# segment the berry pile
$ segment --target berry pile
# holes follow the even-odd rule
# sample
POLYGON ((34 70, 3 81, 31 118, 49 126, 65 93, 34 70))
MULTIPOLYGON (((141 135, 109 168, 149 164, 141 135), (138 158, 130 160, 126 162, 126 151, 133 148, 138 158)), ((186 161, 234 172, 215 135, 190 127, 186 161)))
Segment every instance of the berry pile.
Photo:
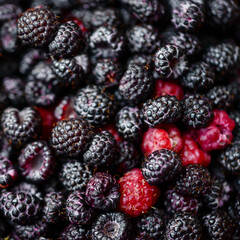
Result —
POLYGON ((240 42, 240 2, 236 0, 17 0, 0 0, 0 239, 9 240, 193 240, 240 240, 240 42))

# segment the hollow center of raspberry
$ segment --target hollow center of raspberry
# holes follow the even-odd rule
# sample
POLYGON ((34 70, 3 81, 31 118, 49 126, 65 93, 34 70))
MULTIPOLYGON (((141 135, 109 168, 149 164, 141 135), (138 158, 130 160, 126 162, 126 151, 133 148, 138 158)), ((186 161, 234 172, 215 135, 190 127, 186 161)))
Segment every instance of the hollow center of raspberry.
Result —
POLYGON ((105 224, 103 228, 104 236, 111 238, 117 237, 119 232, 120 227, 118 223, 114 222, 109 222, 105 224))

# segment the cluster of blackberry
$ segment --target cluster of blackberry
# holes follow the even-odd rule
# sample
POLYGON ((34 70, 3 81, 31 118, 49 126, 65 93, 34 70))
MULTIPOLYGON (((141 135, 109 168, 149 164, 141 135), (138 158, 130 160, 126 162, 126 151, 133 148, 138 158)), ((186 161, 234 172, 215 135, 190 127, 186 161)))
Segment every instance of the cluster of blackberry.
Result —
POLYGON ((0 0, 0 198, 0 239, 19 240, 160 240, 240 240, 240 97, 240 37, 239 33, 240 13, 240 2, 232 0, 32 0, 0 0))

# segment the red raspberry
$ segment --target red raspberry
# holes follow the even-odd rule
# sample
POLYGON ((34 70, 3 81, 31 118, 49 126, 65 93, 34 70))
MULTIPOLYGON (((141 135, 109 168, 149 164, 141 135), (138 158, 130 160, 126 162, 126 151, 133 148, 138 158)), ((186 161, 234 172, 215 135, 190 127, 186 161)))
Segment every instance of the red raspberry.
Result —
POLYGON ((176 152, 180 152, 182 148, 183 144, 183 143, 180 130, 172 124, 167 124, 163 125, 160 125, 159 128, 150 128, 144 133, 142 142, 141 146, 143 153, 148 155, 157 150, 163 149, 164 148, 172 150, 176 152))
POLYGON ((190 134, 185 134, 182 139, 183 139, 183 148, 180 154, 182 161, 182 165, 185 166, 191 164, 199 164, 205 167, 209 167, 208 166, 211 162, 211 155, 207 153, 200 149, 196 142, 193 140, 190 134))
POLYGON ((149 211, 151 208, 156 202, 160 194, 160 189, 156 186, 152 186, 147 183, 143 177, 140 169, 133 169, 125 174, 119 181, 120 187, 120 191, 121 195, 119 204, 120 210, 126 213, 132 217, 136 217, 149 211))
POLYGON ((167 81, 168 82, 161 80, 157 80, 156 83, 155 87, 155 91, 154 95, 157 97, 164 95, 168 95, 175 96, 180 100, 183 98, 184 94, 183 89, 178 85, 176 83, 167 81))
POLYGON ((104 125, 103 130, 106 130, 110 132, 115 138, 117 142, 121 142, 122 140, 122 139, 119 135, 116 129, 114 124, 109 124, 105 126, 104 125))
POLYGON ((235 121, 231 119, 225 111, 221 110, 214 110, 213 113, 214 113, 214 117, 212 121, 208 127, 197 130, 193 130, 192 132, 192 136, 194 136, 204 151, 206 151, 219 150, 224 148, 231 143, 231 142, 233 138, 232 132, 235 126, 235 121))

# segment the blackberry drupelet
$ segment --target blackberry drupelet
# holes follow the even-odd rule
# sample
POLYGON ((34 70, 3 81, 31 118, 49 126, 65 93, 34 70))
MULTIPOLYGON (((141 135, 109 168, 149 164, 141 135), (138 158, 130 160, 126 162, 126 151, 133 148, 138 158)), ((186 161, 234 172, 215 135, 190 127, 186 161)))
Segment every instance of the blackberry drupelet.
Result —
POLYGON ((163 234, 164 230, 164 218, 163 211, 159 210, 161 209, 153 208, 155 209, 152 209, 147 213, 137 219, 136 224, 136 230, 139 236, 144 238, 156 240, 160 238, 163 234))
POLYGON ((211 181, 210 176, 208 169, 205 168, 198 164, 194 164, 194 165, 190 164, 183 168, 179 178, 176 183, 176 190, 180 193, 185 195, 189 195, 197 197, 200 197, 207 193, 210 189, 211 185, 211 181))
POLYGON ((87 231, 84 227, 80 225, 70 224, 69 226, 65 228, 63 232, 60 234, 59 239, 62 240, 87 240, 87 231))
POLYGON ((199 94, 189 94, 182 100, 183 116, 182 121, 189 127, 193 128, 197 128, 206 127, 209 123, 213 116, 212 108, 211 103, 208 98, 205 97, 199 94))
POLYGON ((77 160, 73 160, 71 161, 67 161, 67 162, 63 164, 62 168, 60 171, 59 175, 59 179, 62 184, 66 189, 67 190, 72 192, 75 191, 84 191, 89 180, 92 176, 92 174, 91 172, 85 164, 75 161, 77 160))
POLYGON ((154 82, 151 71, 148 66, 140 66, 136 64, 131 64, 126 71, 120 81, 119 88, 119 92, 122 96, 124 100, 128 101, 129 103, 137 105, 143 102, 150 96, 154 83, 154 82))
POLYGON ((202 234, 202 227, 200 222, 197 217, 189 213, 176 213, 168 222, 166 228, 166 229, 163 240, 181 240, 183 239, 196 240, 202 239, 203 235, 202 234))
POLYGON ((94 79, 96 84, 102 86, 106 88, 114 87, 118 86, 120 80, 123 74, 123 70, 121 66, 118 61, 113 61, 112 59, 106 58, 108 59, 103 59, 98 61, 94 69, 93 70, 94 79))
POLYGON ((6 192, 1 194, 0 203, 0 208, 4 215, 11 223, 18 224, 23 224, 30 223, 33 219, 37 218, 41 210, 41 203, 40 199, 36 196, 29 193, 19 192, 13 193, 15 192, 6 192))
POLYGON ((85 46, 85 40, 82 32, 80 27, 74 22, 72 21, 68 21, 68 22, 61 24, 57 31, 56 35, 52 41, 49 44, 48 49, 49 47, 49 52, 55 57, 61 58, 64 57, 76 55, 79 51, 83 50, 85 46))
POLYGON ((79 157, 87 148, 91 141, 93 137, 93 133, 91 128, 88 122, 82 119, 78 118, 74 118, 72 119, 59 121, 53 129, 52 131, 51 138, 51 145, 58 155, 73 157, 79 157))
POLYGON ((3 22, 9 21, 7 20, 17 19, 18 15, 22 12, 22 9, 17 4, 13 4, 9 3, 11 1, 6 1, 6 4, 1 4, 0 9, 0 20, 1 24, 3 22))
POLYGON ((224 150, 220 153, 219 158, 219 162, 224 169, 225 170, 229 173, 235 175, 240 175, 240 142, 236 141, 237 142, 234 142, 224 150))
POLYGON ((92 219, 93 219, 94 215, 93 209, 87 205, 85 198, 85 196, 79 191, 75 191, 68 196, 66 203, 66 214, 70 222, 76 224, 87 224, 91 223, 92 219))
POLYGON ((43 182, 49 179, 52 175, 55 167, 56 161, 49 146, 48 146, 47 142, 43 141, 36 141, 29 144, 25 147, 22 150, 18 158, 18 162, 20 171, 22 176, 27 180, 32 182, 39 183, 43 182))
POLYGON ((161 123, 171 123, 175 122, 181 118, 182 114, 182 109, 180 101, 174 96, 169 95, 165 95, 154 99, 150 99, 142 105, 142 109, 141 109, 143 117, 143 121, 150 127, 154 127, 160 124, 161 123))
POLYGON ((175 152, 171 150, 166 149, 162 149, 158 151, 155 151, 147 157, 145 159, 142 166, 142 172, 143 176, 148 183, 152 185, 163 184, 169 183, 170 182, 174 180, 181 171, 182 169, 181 159, 179 155, 175 152))
POLYGON ((38 137, 40 130, 41 119, 39 113, 31 107, 27 107, 23 109, 20 112, 19 110, 15 108, 9 107, 3 112, 1 121, 2 125, 3 131, 5 135, 11 143, 21 145, 25 143, 38 137))
POLYGON ((116 128, 120 136, 121 137, 128 141, 138 141, 141 139, 142 133, 142 129, 141 129, 143 124, 142 121, 142 114, 140 110, 136 106, 135 108, 131 107, 125 106, 117 113, 116 118, 116 128))
POLYGON ((229 240, 233 239, 232 237, 234 228, 231 220, 227 213, 223 210, 220 210, 206 214, 202 217, 203 226, 203 230, 207 237, 212 240, 229 240))
POLYGON ((22 43, 22 44, 30 46, 41 47, 46 46, 53 38, 59 26, 59 22, 58 18, 53 11, 52 11, 45 7, 37 7, 35 8, 29 9, 22 13, 18 18, 18 37, 22 43))
POLYGON ((187 68, 188 63, 184 54, 184 50, 180 47, 176 45, 168 44, 159 49, 155 54, 154 58, 155 70, 159 73, 162 78, 173 78, 175 79, 181 76, 185 71, 188 67, 187 68))
POLYGON ((46 195, 44 199, 43 215, 43 219, 48 223, 54 223, 60 221, 61 219, 64 215, 65 199, 62 193, 60 192, 51 192, 46 195))
POLYGON ((104 213, 100 214, 93 224, 92 226, 91 233, 92 240, 102 240, 107 239, 122 240, 131 239, 131 233, 132 229, 131 228, 131 224, 129 220, 123 213, 119 212, 112 212, 108 213, 104 213))
POLYGON ((92 141, 89 147, 84 154, 83 157, 85 164, 90 165, 96 168, 96 167, 103 166, 105 167, 110 165, 114 160, 117 153, 117 144, 116 140, 113 135, 109 132, 104 130, 94 136, 92 141))
POLYGON ((229 110, 232 106, 233 108, 234 100, 234 94, 232 89, 228 86, 214 86, 207 94, 207 96, 211 102, 213 107, 214 108, 218 109, 229 110))
POLYGON ((199 62, 194 64, 190 67, 190 68, 187 74, 182 78, 181 79, 181 84, 187 89, 192 91, 196 91, 200 92, 203 91, 208 90, 213 87, 215 80, 215 74, 212 68, 207 64, 203 62, 199 62))
POLYGON ((101 26, 94 31, 90 37, 89 44, 89 46, 94 56, 98 58, 111 58, 115 59, 120 57, 123 55, 125 47, 125 41, 123 36, 118 32, 117 28, 110 26, 101 26))
POLYGON ((107 173, 101 172, 97 172, 89 181, 86 188, 86 202, 93 208, 105 211, 113 210, 117 208, 119 201, 120 198, 119 185, 116 178, 107 173))
POLYGON ((129 50, 133 53, 141 53, 150 54, 154 52, 159 46, 160 48, 160 40, 158 35, 155 29, 150 25, 135 25, 137 26, 133 26, 130 30, 128 30, 126 34, 128 43, 129 50))
POLYGON ((6 188, 13 184, 18 176, 18 172, 17 171, 13 165, 13 164, 7 157, 0 155, 0 189, 2 188, 6 188))
POLYGON ((196 214, 201 210, 202 206, 202 200, 198 198, 196 198, 189 196, 183 195, 177 192, 176 189, 171 189, 166 192, 164 200, 164 205, 166 209, 166 211, 172 214, 174 214, 178 212, 190 212, 188 213, 196 214))
POLYGON ((114 116, 115 110, 115 100, 113 96, 100 87, 89 85, 88 86, 79 90, 75 97, 74 102, 74 109, 78 115, 82 118, 86 119, 89 123, 97 127, 99 127, 103 126, 109 122, 112 118, 114 116))

